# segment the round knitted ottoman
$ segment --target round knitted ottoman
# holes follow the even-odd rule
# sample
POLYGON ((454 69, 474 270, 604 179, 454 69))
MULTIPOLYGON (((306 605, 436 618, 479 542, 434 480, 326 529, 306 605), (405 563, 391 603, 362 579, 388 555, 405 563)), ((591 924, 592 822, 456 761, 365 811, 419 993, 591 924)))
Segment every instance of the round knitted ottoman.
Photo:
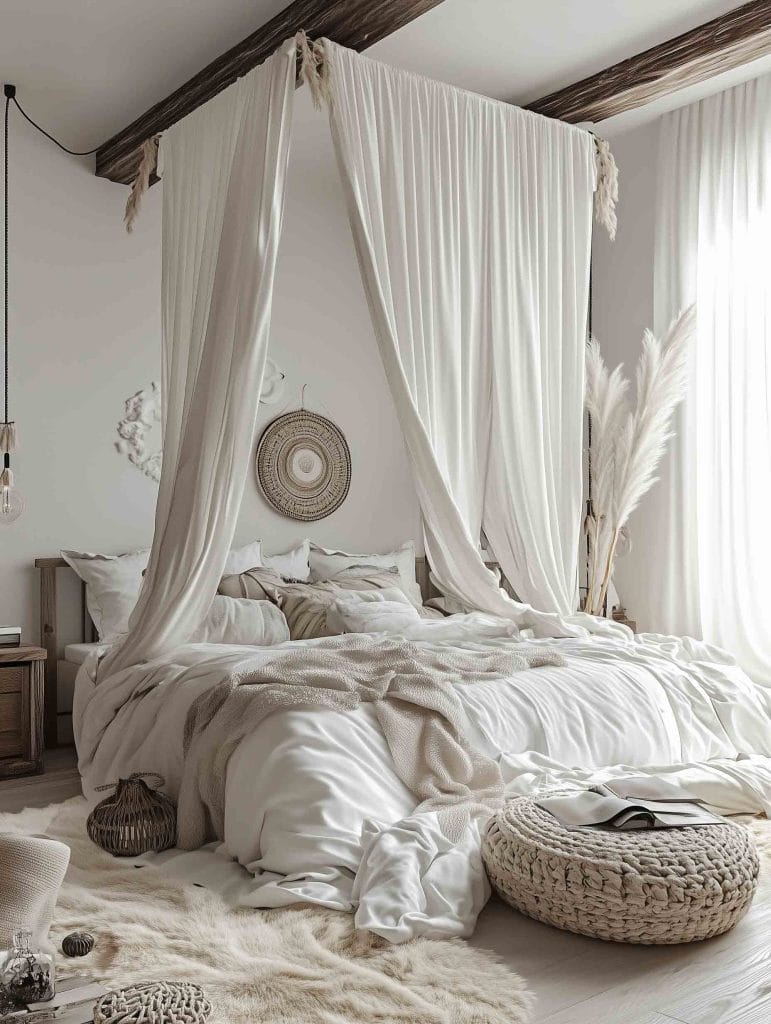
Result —
POLYGON ((491 884, 502 899, 526 915, 562 929, 610 941, 647 944, 676 944, 709 938, 729 930, 746 913, 757 887, 758 857, 748 829, 731 823, 685 828, 619 832, 599 830, 569 831, 530 798, 512 799, 491 821, 483 841, 483 856, 491 884))

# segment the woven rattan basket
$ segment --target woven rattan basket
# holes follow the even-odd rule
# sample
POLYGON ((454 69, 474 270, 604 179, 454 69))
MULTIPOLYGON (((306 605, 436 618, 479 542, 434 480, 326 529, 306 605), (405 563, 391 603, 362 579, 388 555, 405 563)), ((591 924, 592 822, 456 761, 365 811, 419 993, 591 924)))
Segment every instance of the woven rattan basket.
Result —
POLYGON ((150 851, 158 852, 173 846, 176 841, 176 809, 170 798, 147 784, 144 779, 155 779, 158 787, 165 783, 163 777, 154 773, 136 773, 125 779, 97 788, 101 790, 115 789, 114 793, 99 803, 91 813, 87 821, 88 835, 98 846, 115 856, 137 856, 150 851))

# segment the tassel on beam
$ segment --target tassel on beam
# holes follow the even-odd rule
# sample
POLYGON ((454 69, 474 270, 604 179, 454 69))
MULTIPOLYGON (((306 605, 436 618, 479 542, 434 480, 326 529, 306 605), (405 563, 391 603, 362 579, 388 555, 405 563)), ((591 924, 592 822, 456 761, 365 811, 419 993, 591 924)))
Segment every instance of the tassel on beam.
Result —
POLYGON ((156 168, 158 152, 159 135, 155 135, 145 141, 142 145, 142 155, 137 173, 131 188, 131 192, 127 201, 124 220, 127 232, 131 232, 140 209, 142 197, 149 188, 151 175, 156 168))
POLYGON ((597 172, 597 183, 594 199, 595 219, 605 227, 611 240, 615 239, 617 224, 616 205, 619 197, 618 168, 607 141, 594 135, 595 149, 595 157, 597 172))
POLYGON ((0 452, 5 453, 10 453, 16 450, 17 436, 15 422, 0 422, 0 452))
POLYGON ((322 42, 309 40, 304 30, 300 30, 296 35, 295 39, 300 59, 300 77, 310 90, 315 110, 320 110, 323 102, 329 104, 330 100, 328 65, 325 59, 324 48, 322 42))

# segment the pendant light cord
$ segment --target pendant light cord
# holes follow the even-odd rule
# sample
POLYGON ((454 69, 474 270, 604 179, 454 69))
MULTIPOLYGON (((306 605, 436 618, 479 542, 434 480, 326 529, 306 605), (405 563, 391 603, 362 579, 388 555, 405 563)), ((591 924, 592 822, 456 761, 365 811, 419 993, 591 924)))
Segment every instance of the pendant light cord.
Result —
POLYGON ((9 392, 9 338, 8 334, 9 314, 8 280, 9 272, 9 199, 8 195, 9 185, 9 111, 12 102, 27 122, 64 152, 73 156, 92 156, 100 147, 85 151, 74 151, 65 146, 29 116, 17 100, 15 86, 6 85, 4 89, 5 94, 4 131, 4 301, 4 421, 9 422, 8 396, 9 392))
POLYGON ((25 119, 37 130, 63 151, 68 154, 74 156, 86 156, 95 154, 101 146, 99 146, 87 151, 73 151, 62 144, 56 138, 43 128, 29 116, 21 106, 15 96, 7 98, 6 109, 6 126, 7 124, 7 118, 8 104, 12 102, 25 119))
POLYGON ((9 177, 9 156, 8 152, 9 134, 9 116, 10 98, 6 97, 4 124, 4 411, 4 421, 9 423, 8 396, 9 368, 9 341, 8 337, 9 307, 8 291, 9 247, 8 239, 9 229, 9 201, 8 197, 9 177))

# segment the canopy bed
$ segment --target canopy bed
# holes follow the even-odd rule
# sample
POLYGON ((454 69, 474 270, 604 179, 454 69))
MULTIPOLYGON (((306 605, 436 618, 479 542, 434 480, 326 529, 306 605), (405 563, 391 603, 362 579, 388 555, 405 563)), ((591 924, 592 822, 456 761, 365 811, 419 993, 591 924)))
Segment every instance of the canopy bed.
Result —
POLYGON ((187 849, 215 839, 251 873, 240 900, 254 907, 309 901, 356 913, 356 925, 398 942, 416 935, 468 935, 488 892, 480 855, 480 830, 507 794, 549 785, 580 785, 597 770, 675 772, 725 810, 769 810, 771 694, 751 682, 723 653, 693 641, 632 634, 622 625, 575 613, 582 478, 582 392, 592 210, 612 229, 615 180, 609 151, 586 131, 384 66, 325 41, 301 40, 305 78, 328 108, 356 248, 377 341, 414 470, 433 584, 463 613, 430 619, 395 566, 369 564, 363 554, 299 584, 264 566, 224 573, 243 490, 268 343, 273 272, 279 243, 298 44, 292 39, 259 67, 167 131, 160 141, 159 170, 163 178, 163 463, 150 561, 126 636, 88 657, 77 674, 75 732, 85 791, 134 770, 159 771, 179 804, 179 839, 187 849), (219 589, 219 598, 269 605, 287 615, 285 638, 266 644, 194 642, 219 589), (516 597, 502 588, 478 551, 483 528, 516 597), (297 626, 312 620, 322 625, 310 634, 297 626))

